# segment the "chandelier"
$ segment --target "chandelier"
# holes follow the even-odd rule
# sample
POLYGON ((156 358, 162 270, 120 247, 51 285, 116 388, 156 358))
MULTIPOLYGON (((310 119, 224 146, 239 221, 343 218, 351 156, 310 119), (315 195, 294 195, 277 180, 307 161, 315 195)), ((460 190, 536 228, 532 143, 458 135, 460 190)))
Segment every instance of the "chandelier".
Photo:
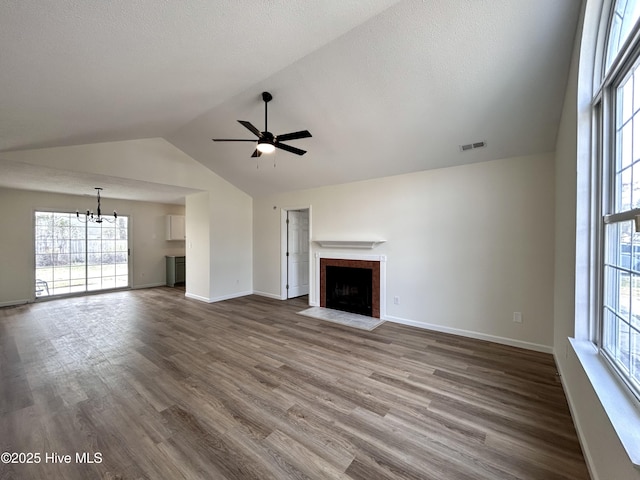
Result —
POLYGON ((93 211, 87 210, 84 216, 84 220, 82 220, 80 214, 77 209, 76 212, 77 219, 86 223, 86 222, 101 223, 105 220, 111 223, 115 222, 117 218, 117 213, 114 209, 113 216, 113 220, 102 216, 101 211, 101 204, 100 191, 103 189, 100 187, 94 187, 97 192, 97 211, 95 215, 93 211))

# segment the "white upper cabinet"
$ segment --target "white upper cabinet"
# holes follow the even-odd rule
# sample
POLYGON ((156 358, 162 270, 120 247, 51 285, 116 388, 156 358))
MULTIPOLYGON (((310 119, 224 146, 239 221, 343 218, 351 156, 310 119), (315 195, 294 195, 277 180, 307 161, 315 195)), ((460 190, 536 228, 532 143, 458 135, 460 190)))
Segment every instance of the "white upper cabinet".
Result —
POLYGON ((181 215, 166 215, 166 240, 185 240, 185 217, 181 215))

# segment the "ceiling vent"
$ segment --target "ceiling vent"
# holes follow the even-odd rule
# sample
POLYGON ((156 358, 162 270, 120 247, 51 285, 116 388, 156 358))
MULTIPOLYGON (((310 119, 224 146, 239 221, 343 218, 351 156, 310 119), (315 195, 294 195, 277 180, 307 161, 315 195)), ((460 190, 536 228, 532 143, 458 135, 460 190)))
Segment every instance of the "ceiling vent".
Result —
POLYGON ((477 142, 469 144, 461 145, 459 149, 463 152, 479 148, 482 148, 486 146, 486 141, 480 141, 482 142, 477 142))

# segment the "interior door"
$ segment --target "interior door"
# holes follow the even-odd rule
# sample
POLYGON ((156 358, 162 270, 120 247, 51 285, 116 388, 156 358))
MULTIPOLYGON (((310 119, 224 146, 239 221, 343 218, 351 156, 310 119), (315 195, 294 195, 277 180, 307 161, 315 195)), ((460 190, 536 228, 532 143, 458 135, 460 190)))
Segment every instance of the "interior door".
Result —
POLYGON ((308 210, 287 211, 287 299, 309 294, 309 214, 308 210))

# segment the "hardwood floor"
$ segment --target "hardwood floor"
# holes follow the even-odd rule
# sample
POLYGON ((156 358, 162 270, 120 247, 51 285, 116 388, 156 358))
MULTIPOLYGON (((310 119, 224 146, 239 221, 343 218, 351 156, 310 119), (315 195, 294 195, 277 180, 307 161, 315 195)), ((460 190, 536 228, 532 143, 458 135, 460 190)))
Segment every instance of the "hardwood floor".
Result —
POLYGON ((284 302, 253 296, 212 304, 185 299, 180 289, 158 288, 50 301, 0 310, 0 452, 39 453, 41 462, 0 464, 0 479, 91 479, 95 478, 204 479, 498 479, 589 479, 552 356, 544 354, 387 323, 369 333, 295 314, 307 306, 302 299, 284 302), (52 463, 65 455, 71 455, 70 464, 52 463), (77 462, 76 452, 96 462, 77 462))

